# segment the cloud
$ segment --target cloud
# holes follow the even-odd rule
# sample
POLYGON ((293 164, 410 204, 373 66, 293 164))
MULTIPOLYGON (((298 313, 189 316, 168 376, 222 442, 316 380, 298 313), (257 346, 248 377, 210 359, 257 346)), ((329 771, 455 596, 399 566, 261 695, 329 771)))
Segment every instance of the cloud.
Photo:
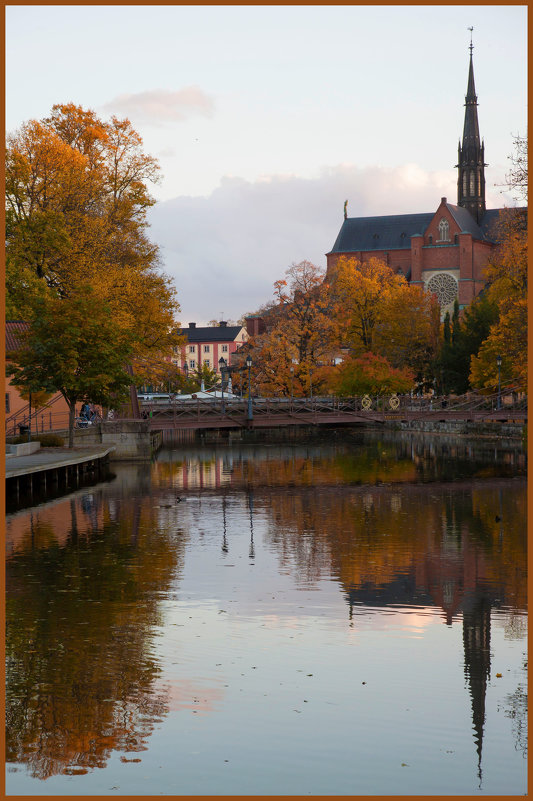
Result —
MULTIPOLYGON (((410 164, 393 169, 378 167, 359 168, 353 165, 340 165, 324 168, 317 177, 308 179, 292 175, 263 176, 254 182, 227 175, 213 193, 206 197, 179 197, 158 203, 150 212, 151 238, 160 245, 165 272, 174 278, 182 310, 180 318, 185 325, 190 321, 201 323, 220 316, 236 320, 245 313, 254 311, 273 298, 273 282, 282 277, 290 265, 306 259, 322 267, 326 266, 326 253, 332 248, 343 221, 344 200, 348 199, 348 216, 366 216, 435 211, 443 196, 456 203, 456 175, 454 170, 429 172, 410 164)), ((488 191, 487 207, 501 207, 506 201, 498 194, 491 198, 488 191)))
POLYGON ((159 125, 171 122, 182 122, 193 116, 199 116, 211 117, 214 112, 214 99, 197 86, 190 86, 176 91, 158 89, 132 94, 123 94, 116 97, 103 106, 105 111, 130 117, 139 122, 155 125, 159 125))

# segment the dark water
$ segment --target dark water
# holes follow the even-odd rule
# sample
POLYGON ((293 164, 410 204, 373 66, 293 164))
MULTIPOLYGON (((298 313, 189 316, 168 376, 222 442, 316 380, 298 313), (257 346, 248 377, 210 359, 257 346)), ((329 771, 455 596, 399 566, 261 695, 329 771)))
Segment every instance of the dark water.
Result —
POLYGON ((322 443, 165 449, 152 465, 116 465, 115 479, 7 516, 7 795, 518 795, 526 793, 526 505, 525 458, 520 446, 416 435, 348 435, 334 432, 322 443))

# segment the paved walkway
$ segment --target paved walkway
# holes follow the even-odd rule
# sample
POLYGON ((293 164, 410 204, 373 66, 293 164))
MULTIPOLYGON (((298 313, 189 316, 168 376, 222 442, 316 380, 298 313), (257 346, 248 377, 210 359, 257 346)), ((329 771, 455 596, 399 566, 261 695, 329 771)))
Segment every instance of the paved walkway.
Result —
POLYGON ((6 459, 6 479, 43 471, 82 463, 103 457, 115 450, 115 446, 106 447, 100 446, 94 446, 85 448, 75 447, 71 449, 65 448, 42 448, 32 454, 20 456, 12 456, 6 459))

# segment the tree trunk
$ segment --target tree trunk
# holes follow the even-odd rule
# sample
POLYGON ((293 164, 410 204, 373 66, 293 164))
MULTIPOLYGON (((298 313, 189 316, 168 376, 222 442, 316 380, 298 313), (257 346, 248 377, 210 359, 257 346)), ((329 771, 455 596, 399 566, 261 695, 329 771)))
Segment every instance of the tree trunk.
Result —
POLYGON ((68 447, 73 449, 74 443, 74 435, 75 413, 75 401, 71 402, 68 398, 67 401, 69 408, 69 419, 68 442, 68 447))

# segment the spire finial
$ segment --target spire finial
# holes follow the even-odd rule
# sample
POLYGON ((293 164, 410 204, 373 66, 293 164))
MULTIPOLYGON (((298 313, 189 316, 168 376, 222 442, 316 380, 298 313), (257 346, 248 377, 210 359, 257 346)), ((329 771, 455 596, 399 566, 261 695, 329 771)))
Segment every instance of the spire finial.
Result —
POLYGON ((470 43, 469 47, 470 51, 470 55, 472 56, 473 48, 474 47, 472 41, 473 26, 472 26, 467 29, 470 31, 470 43))

